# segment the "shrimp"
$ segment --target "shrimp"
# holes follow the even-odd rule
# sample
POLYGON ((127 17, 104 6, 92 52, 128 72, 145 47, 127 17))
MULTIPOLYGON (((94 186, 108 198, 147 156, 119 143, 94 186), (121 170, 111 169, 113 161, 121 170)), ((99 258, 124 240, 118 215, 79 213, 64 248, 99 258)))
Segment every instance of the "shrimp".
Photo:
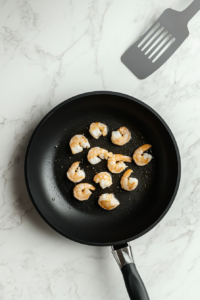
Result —
POLYGON ((90 184, 86 183, 81 183, 77 185, 76 185, 73 190, 73 194, 75 198, 81 201, 88 200, 90 196, 93 193, 89 190, 95 190, 95 187, 90 184))
POLYGON ((90 148, 90 145, 87 139, 87 138, 82 135, 75 135, 70 141, 70 146, 72 153, 72 154, 76 154, 82 152, 83 150, 83 148, 90 148))
POLYGON ((78 162, 74 162, 71 166, 66 174, 69 180, 70 180, 75 183, 82 181, 85 177, 85 172, 82 170, 81 170, 79 166, 80 162, 76 161, 78 162))
POLYGON ((98 203, 103 209, 107 210, 111 210, 115 208, 119 205, 120 205, 120 202, 115 198, 114 194, 110 194, 106 193, 104 194, 103 194, 99 197, 98 202, 98 203))
POLYGON ((131 137, 131 133, 126 127, 122 127, 117 130, 118 131, 113 131, 112 134, 111 139, 112 143, 116 144, 117 145, 122 146, 130 141, 131 137))
POLYGON ((102 189, 103 189, 112 185, 112 179, 111 174, 110 174, 107 172, 101 172, 97 174, 96 174, 93 179, 96 183, 99 183, 102 189))
POLYGON ((107 150, 97 147, 93 147, 95 148, 91 148, 88 153, 87 157, 89 162, 94 165, 99 163, 100 161, 101 163, 101 159, 107 159, 113 155, 113 153, 107 151, 107 150))
POLYGON ((107 125, 104 124, 99 122, 95 122, 97 123, 92 123, 90 126, 89 131, 92 136, 96 139, 98 139, 101 135, 106 136, 108 132, 108 128, 107 125))
POLYGON ((153 157, 151 157, 153 156, 147 153, 144 153, 145 150, 146 152, 149 148, 153 147, 149 144, 144 144, 144 145, 140 147, 136 150, 135 151, 133 155, 133 159, 138 166, 143 166, 149 163, 153 157))
POLYGON ((122 154, 116 154, 114 155, 108 159, 108 163, 107 164, 108 168, 110 171, 110 172, 114 173, 118 173, 122 172, 125 168, 127 168, 126 164, 123 162, 131 162, 131 157, 120 155, 122 154))
POLYGON ((135 189, 137 187, 138 183, 138 179, 134 178, 129 178, 129 177, 133 171, 130 169, 128 169, 123 175, 120 182, 121 186, 121 188, 122 188, 127 191, 131 191, 135 189))

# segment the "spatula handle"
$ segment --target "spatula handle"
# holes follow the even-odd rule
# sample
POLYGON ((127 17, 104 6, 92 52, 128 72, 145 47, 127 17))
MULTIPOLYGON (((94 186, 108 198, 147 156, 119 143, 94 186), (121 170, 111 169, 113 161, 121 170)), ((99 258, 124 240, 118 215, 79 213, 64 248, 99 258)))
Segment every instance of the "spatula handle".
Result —
POLYGON ((183 17, 187 23, 191 20, 196 13, 200 10, 200 0, 194 0, 186 9, 182 11, 183 17))

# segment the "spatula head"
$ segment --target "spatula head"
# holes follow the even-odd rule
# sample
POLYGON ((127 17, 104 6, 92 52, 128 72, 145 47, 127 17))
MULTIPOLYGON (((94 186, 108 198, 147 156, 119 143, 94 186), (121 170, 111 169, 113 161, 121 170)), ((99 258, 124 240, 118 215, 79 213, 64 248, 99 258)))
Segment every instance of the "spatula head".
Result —
POLYGON ((140 39, 134 44, 122 55, 121 60, 126 66, 134 75, 140 79, 143 79, 149 76, 165 63, 170 57, 179 47, 184 41, 188 37, 189 33, 187 26, 187 21, 182 13, 171 9, 166 9, 163 13, 158 19, 140 39))

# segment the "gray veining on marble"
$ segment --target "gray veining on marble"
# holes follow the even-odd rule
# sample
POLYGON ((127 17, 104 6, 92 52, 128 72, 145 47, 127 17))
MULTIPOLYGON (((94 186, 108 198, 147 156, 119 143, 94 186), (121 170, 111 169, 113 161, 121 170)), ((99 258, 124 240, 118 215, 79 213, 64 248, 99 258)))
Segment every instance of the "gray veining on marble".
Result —
POLYGON ((192 1, 186 0, 169 1, 147 0, 57 0, 0 0, 0 177, 0 299, 11 300, 47 300, 79 300, 126 300, 127 295, 120 271, 112 256, 110 248, 91 247, 77 244, 61 236, 48 227, 35 210, 28 196, 23 179, 23 164, 26 147, 33 129, 46 113, 56 105, 69 97, 85 92, 99 90, 117 91, 131 95, 143 101, 155 109, 168 124, 175 136, 180 150, 182 162, 182 175, 180 188, 175 202, 167 215, 154 229, 144 236, 131 243, 135 260, 139 271, 146 284, 151 300, 200 300, 199 280, 200 260, 200 155, 200 12, 189 23, 190 36, 167 63, 145 81, 138 81, 120 61, 120 56, 157 18, 168 6, 181 11, 192 1))

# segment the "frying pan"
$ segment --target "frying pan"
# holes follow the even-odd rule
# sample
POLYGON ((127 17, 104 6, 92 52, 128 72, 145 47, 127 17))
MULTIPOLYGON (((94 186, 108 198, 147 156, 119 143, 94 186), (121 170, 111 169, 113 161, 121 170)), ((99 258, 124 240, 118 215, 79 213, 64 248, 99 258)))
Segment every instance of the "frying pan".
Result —
POLYGON ((149 300, 148 295, 144 285, 137 271, 132 255, 131 247, 128 242, 142 236, 156 225, 168 211, 173 202, 179 186, 181 169, 180 157, 177 145, 172 133, 162 118, 151 108, 142 102, 132 97, 122 94, 111 92, 92 92, 76 96, 63 102, 47 114, 39 124, 32 135, 27 149, 25 161, 25 178, 28 191, 34 205, 41 216, 54 230, 66 237, 77 242, 89 245, 104 246, 112 246, 112 252, 122 272, 130 299, 139 300, 149 300), (91 147, 99 146, 113 152, 131 156, 136 148, 148 142, 152 145, 151 151, 153 158, 150 163, 142 167, 137 166, 134 162, 127 164, 134 172, 134 177, 138 178, 139 182, 137 189, 131 192, 123 191, 120 187, 120 179, 123 174, 112 174, 114 185, 104 190, 93 182, 93 178, 96 173, 107 169, 107 163, 104 159, 98 164, 94 166, 87 161, 87 148, 80 153, 72 156, 69 145, 69 140, 76 134, 84 134, 89 140, 91 147), (81 161, 80 167, 86 171, 86 177, 84 181, 95 185, 96 189, 87 201, 80 202, 73 197, 73 190, 74 184, 67 179, 66 172, 74 161, 81 161), (124 125, 131 131, 132 139, 122 147, 112 144, 110 140, 111 132, 124 125), (97 203, 98 197, 103 193, 114 193, 121 203, 117 208, 111 211, 103 210, 97 203), (107 124, 109 128, 109 134, 96 140, 88 133, 88 128, 91 123, 97 121, 107 124))

